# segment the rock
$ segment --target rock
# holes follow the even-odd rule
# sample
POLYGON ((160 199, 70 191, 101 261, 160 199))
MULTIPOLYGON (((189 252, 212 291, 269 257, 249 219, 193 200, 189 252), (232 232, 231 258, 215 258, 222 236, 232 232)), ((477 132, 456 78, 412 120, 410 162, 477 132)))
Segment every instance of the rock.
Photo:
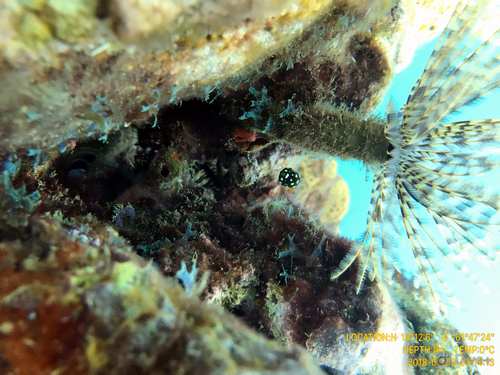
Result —
MULTIPOLYGON (((307 107, 314 102, 328 100, 367 110, 371 108, 380 96, 389 79, 402 34, 401 23, 406 21, 396 16, 405 3, 356 1, 338 2, 330 0, 319 0, 305 3, 294 0, 239 2, 232 0, 190 1, 172 0, 166 1, 120 0, 105 2, 20 1, 0 7, 0 22, 4 30, 1 40, 0 79, 5 95, 0 95, 0 109, 3 115, 0 121, 1 147, 12 149, 29 145, 47 149, 72 139, 104 138, 108 133, 133 124, 153 123, 160 107, 175 105, 192 98, 209 101, 243 95, 250 87, 270 81, 269 91, 277 113, 282 113, 291 102, 296 108, 307 107)), ((231 106, 237 119, 242 113, 245 102, 237 101, 231 106)))
POLYGON ((145 263, 135 256, 112 229, 104 227, 88 228, 86 236, 101 241, 102 245, 97 247, 69 234, 68 229, 52 219, 46 218, 32 221, 33 236, 29 242, 18 241, 0 243, 0 266, 2 273, 0 284, 0 352, 2 360, 2 374, 22 373, 99 374, 148 373, 193 374, 201 372, 209 374, 322 374, 308 354, 296 345, 287 349, 254 333, 236 319, 217 307, 204 305, 195 297, 188 297, 176 280, 164 278, 153 265, 145 263))

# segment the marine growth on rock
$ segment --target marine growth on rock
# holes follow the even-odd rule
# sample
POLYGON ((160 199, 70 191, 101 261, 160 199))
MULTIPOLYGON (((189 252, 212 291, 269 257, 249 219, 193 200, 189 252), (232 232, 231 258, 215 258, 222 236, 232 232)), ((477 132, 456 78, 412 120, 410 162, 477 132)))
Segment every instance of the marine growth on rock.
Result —
MULTIPOLYGON (((477 286, 482 278, 466 268, 468 257, 495 258, 498 249, 499 197, 497 185, 483 187, 475 176, 499 172, 499 119, 446 120, 448 116, 500 87, 499 23, 486 20, 498 7, 494 1, 324 0, 112 0, 106 1, 0 0, 0 320, 0 375, 109 374, 472 374, 484 365, 464 347, 471 341, 449 322, 445 311, 453 291, 440 276, 440 265, 451 263, 477 286), (401 112, 389 114, 386 120, 371 114, 394 74, 407 64, 418 45, 439 34, 434 51, 401 112), (358 222, 366 235, 358 242, 342 237, 341 224, 358 192, 339 168, 338 158, 362 160, 375 174, 368 223, 358 222), (401 255, 409 253, 418 271, 411 275, 400 267, 401 255)), ((493 357, 483 355, 486 366, 493 357)))

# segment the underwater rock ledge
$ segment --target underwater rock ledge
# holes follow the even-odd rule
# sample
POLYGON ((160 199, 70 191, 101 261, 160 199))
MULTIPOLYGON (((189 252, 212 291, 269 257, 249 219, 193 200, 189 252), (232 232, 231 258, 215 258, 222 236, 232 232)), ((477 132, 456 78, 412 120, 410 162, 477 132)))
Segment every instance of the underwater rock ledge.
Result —
POLYGON ((126 373, 143 374, 191 374, 200 373, 223 374, 323 374, 310 355, 297 346, 284 347, 253 332, 219 307, 201 304, 195 297, 188 297, 175 279, 164 278, 153 265, 145 262, 135 255, 113 229, 103 228, 85 233, 65 230, 58 221, 50 218, 41 218, 31 222, 32 238, 28 241, 3 242, 0 246, 2 281, 0 285, 0 367, 3 374, 88 374, 122 374, 126 373))
POLYGON ((275 92, 273 96, 283 111, 296 92, 295 108, 336 97, 335 102, 368 110, 380 95, 387 83, 409 21, 408 14, 412 14, 413 2, 352 0, 346 1, 319 0, 309 1, 290 0, 247 2, 238 6, 233 0, 192 1, 170 0, 165 2, 125 1, 76 1, 70 3, 56 0, 46 1, 16 1, 0 7, 0 22, 7 30, 0 42, 0 83, 3 91, 0 97, 0 146, 11 150, 21 147, 52 148, 63 142, 99 137, 105 140, 108 133, 125 128, 129 123, 144 124, 157 115, 159 108, 194 98, 210 101, 247 89, 266 76, 279 85, 282 79, 292 74, 304 81, 288 89, 288 94, 275 92), (310 97, 299 97, 303 92, 310 97))

